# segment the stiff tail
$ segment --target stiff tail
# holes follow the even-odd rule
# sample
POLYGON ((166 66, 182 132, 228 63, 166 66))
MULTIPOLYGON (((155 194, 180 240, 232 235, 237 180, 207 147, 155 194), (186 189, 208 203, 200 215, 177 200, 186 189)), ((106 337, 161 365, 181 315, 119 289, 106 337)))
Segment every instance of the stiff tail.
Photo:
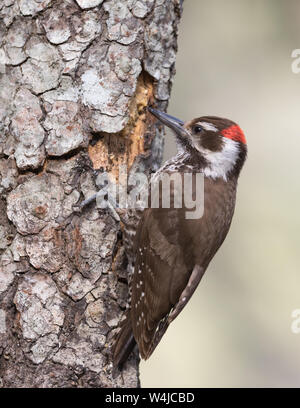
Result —
POLYGON ((129 356, 131 352, 136 344, 133 334, 131 322, 130 310, 128 310, 125 320, 121 324, 121 328, 117 336, 113 349, 113 362, 114 368, 121 368, 129 356))

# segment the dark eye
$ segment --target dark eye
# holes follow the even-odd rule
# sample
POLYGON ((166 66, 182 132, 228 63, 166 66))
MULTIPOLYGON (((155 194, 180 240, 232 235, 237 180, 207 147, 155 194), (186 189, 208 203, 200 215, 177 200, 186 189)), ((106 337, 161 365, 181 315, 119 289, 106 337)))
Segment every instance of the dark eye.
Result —
POLYGON ((193 131, 194 129, 194 133, 198 134, 203 130, 202 126, 198 125, 196 125, 195 127, 194 125, 193 131))

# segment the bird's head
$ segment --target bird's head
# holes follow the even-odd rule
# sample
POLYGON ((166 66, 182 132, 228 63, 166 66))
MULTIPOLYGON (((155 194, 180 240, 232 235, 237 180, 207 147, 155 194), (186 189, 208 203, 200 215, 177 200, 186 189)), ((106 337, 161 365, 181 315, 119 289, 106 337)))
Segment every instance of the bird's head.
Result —
POLYGON ((179 150, 183 151, 188 155, 192 156, 194 160, 198 161, 203 164, 203 171, 206 176, 216 179, 221 178, 226 180, 232 176, 238 176, 246 158, 247 150, 246 140, 243 132, 237 124, 230 120, 213 116, 204 116, 185 122, 153 108, 148 108, 151 113, 164 124, 174 131, 176 138, 179 150))

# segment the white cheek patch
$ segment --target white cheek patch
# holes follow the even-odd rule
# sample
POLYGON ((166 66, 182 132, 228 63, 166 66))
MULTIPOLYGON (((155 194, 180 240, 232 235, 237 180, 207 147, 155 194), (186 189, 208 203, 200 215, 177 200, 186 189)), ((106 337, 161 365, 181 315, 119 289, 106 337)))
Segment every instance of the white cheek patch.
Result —
POLYGON ((230 139, 224 138, 223 141, 223 146, 222 150, 217 152, 213 152, 207 149, 199 148, 198 149, 203 155, 208 162, 208 166, 203 171, 206 176, 214 179, 223 178, 226 182, 228 174, 233 168, 238 158, 239 154, 239 143, 230 139))
POLYGON ((213 124, 206 122, 199 122, 199 126, 200 124, 205 130, 210 131, 217 132, 218 130, 213 124))

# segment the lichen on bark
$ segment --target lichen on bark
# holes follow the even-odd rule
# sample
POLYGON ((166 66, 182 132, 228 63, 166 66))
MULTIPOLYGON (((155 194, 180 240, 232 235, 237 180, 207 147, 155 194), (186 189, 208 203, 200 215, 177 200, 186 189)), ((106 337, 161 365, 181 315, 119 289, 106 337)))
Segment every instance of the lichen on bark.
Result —
POLYGON ((74 206, 96 192, 95 180, 99 172, 106 171, 116 175, 119 165, 151 171, 159 165, 162 152, 162 129, 146 112, 147 105, 154 104, 162 109, 166 109, 171 87, 176 51, 177 27, 181 12, 179 0, 54 0, 5 0, 0 3, 0 326, 0 384, 5 387, 139 387, 138 356, 134 353, 122 372, 113 378, 109 346, 126 304, 126 262, 120 225, 108 212, 90 207, 80 213, 74 211, 74 206))

